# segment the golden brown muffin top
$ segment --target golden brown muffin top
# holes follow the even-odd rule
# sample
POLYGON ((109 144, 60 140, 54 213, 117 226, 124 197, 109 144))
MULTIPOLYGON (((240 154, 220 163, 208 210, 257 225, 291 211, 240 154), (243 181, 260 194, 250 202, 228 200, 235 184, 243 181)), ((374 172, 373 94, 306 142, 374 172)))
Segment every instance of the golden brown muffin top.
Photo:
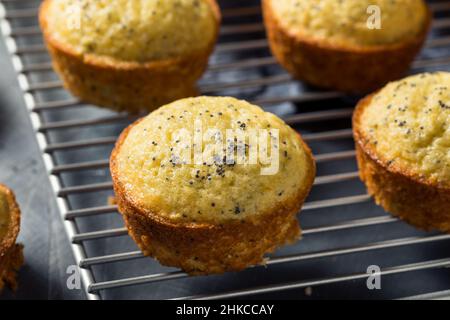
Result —
POLYGON ((78 53, 90 53, 114 58, 118 60, 144 62, 169 59, 191 54, 207 49, 213 43, 216 32, 218 19, 209 0, 60 0, 45 0, 50 2, 47 19, 49 29, 56 40, 75 49, 78 53))
POLYGON ((300 36, 316 40, 325 41, 330 44, 341 46, 373 46, 400 43, 410 40, 423 32, 427 18, 426 3, 422 0, 284 0, 268 0, 272 9, 280 24, 293 35, 300 36), (371 29, 376 26, 371 18, 380 13, 381 28, 371 29))
POLYGON ((361 126, 364 136, 368 139, 371 146, 375 148, 377 154, 391 165, 395 164, 405 168, 417 177, 422 177, 441 186, 450 187, 450 73, 443 72, 421 74, 409 77, 399 81, 390 83, 373 97, 370 103, 364 110, 360 116, 361 126))
POLYGON ((310 186, 314 168, 309 154, 302 143, 297 133, 276 116, 244 101, 226 97, 199 97, 180 100, 162 107, 131 127, 115 156, 115 178, 121 185, 128 200, 146 211, 155 213, 176 222, 215 222, 228 221, 268 213, 287 201, 298 201, 299 192, 307 190, 310 186), (250 142, 250 135, 256 133, 262 143, 250 142), (255 161, 250 160, 255 150, 252 146, 261 148, 255 161), (199 150, 204 158, 194 156, 199 150), (267 155, 266 160, 259 155, 267 155), (245 156, 247 163, 241 161, 245 156))

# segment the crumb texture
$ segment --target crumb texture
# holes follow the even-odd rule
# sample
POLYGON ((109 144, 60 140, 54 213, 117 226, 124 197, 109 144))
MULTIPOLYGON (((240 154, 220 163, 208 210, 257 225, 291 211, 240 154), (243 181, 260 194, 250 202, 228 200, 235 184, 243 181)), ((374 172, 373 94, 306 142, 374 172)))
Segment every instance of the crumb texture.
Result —
POLYGON ((305 0, 269 0, 272 8, 281 25, 293 34, 317 40, 325 40, 331 44, 346 46, 371 46, 391 44, 413 39, 424 29, 427 18, 426 5, 423 0, 305 0), (368 6, 377 5, 381 13, 381 29, 371 29, 367 27, 367 22, 371 16, 372 12, 368 13, 368 6))
POLYGON ((200 97, 180 100, 157 110, 132 127, 120 148, 120 152, 116 156, 117 178, 124 187, 126 194, 133 198, 133 202, 141 207, 164 216, 172 221, 203 222, 237 221, 267 211, 297 197, 300 190, 309 191, 312 166, 312 160, 296 132, 276 116, 244 101, 223 97, 200 97), (249 157, 249 139, 238 135, 265 128, 268 133, 266 154, 270 156, 273 145, 278 154, 279 162, 278 171, 273 175, 261 175, 261 169, 270 167, 267 163, 258 160, 255 164, 240 164, 235 156, 234 162, 226 158, 227 150, 238 148, 239 144, 245 146, 243 152, 249 157), (176 160, 190 145, 193 154, 197 147, 204 152, 213 141, 222 141, 222 153, 218 150, 210 150, 211 160, 201 164, 194 160, 187 164, 176 160), (195 135, 200 126, 206 138, 197 145, 195 135), (234 139, 229 139, 227 129, 237 134, 234 139), (273 135, 278 129, 279 135, 278 143, 273 135), (189 135, 193 140, 183 140, 189 135))
POLYGON ((424 179, 445 187, 450 187, 450 73, 440 72, 417 75, 396 82, 390 83, 378 93, 373 98, 361 115, 361 128, 366 141, 387 164, 400 166, 420 179, 424 179))
POLYGON ((46 0, 51 2, 48 13, 49 28, 57 40, 72 47, 81 54, 91 53, 114 58, 119 60, 144 62, 174 58, 204 50, 211 44, 215 35, 217 21, 210 0, 204 0, 51 0, 46 0))

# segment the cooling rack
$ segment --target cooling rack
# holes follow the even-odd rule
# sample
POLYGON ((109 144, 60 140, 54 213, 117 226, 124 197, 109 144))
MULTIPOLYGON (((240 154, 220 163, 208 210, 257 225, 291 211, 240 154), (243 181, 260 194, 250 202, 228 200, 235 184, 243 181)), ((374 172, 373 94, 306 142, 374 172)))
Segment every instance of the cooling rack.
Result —
MULTIPOLYGON (((224 19, 219 42, 207 72, 200 83, 201 93, 211 95, 230 95, 249 100, 280 116, 300 132, 313 149, 318 163, 318 175, 312 192, 299 217, 304 231, 301 241, 270 256, 266 267, 254 267, 242 272, 215 276, 189 277, 179 270, 163 267, 152 259, 144 257, 128 236, 116 206, 111 204, 112 186, 108 169, 108 158, 118 133, 135 118, 94 107, 72 98, 64 89, 54 72, 42 41, 37 19, 38 0, 0 0, 0 20, 2 33, 11 57, 55 196, 88 299, 154 299, 281 298, 437 298, 449 297, 450 284, 450 235, 420 232, 390 216, 374 204, 358 177, 351 131, 351 114, 358 97, 348 97, 338 92, 322 91, 295 81, 277 65, 268 48, 258 1, 221 1, 224 19), (382 269, 382 290, 369 290, 366 284, 367 268, 372 264, 382 269)), ((414 63, 411 73, 433 70, 447 70, 450 65, 450 1, 429 1, 434 15, 433 32, 422 53, 414 63)))

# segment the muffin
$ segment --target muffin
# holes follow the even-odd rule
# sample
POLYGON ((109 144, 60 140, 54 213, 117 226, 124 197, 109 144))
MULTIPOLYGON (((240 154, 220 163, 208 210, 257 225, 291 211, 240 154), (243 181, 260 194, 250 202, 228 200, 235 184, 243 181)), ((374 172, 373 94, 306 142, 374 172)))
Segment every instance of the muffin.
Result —
POLYGON ((124 110, 134 113, 144 110, 150 111, 164 104, 182 98, 197 95, 196 81, 202 76, 217 38, 220 19, 220 12, 215 0, 114 0, 45 0, 40 9, 40 22, 45 41, 53 61, 54 68, 61 78, 66 88, 83 101, 120 111, 124 110))
POLYGON ((110 165, 117 202, 130 234, 145 255, 154 257, 164 265, 178 267, 190 274, 210 274, 241 270, 249 266, 264 263, 264 254, 272 252, 281 245, 295 242, 300 236, 300 228, 296 216, 311 188, 315 175, 315 164, 310 151, 297 133, 274 115, 246 102, 227 97, 200 97, 180 100, 165 106, 133 124, 122 133, 111 156, 110 165))
POLYGON ((365 98, 358 104, 353 121, 357 155, 361 178, 366 184, 370 193, 383 208, 420 229, 429 230, 435 229, 450 233, 450 73, 439 72, 412 76, 400 81, 391 83, 378 92, 365 98))
POLYGON ((5 284, 14 290, 17 288, 16 274, 23 263, 23 246, 15 243, 20 229, 20 210, 15 200, 14 194, 9 189, 2 185, 0 185, 0 293, 4 287, 5 284))
POLYGON ((278 61, 295 77, 318 87, 329 88, 351 93, 366 93, 381 87, 389 81, 396 80, 402 77, 423 45, 431 23, 431 14, 424 0, 348 0, 344 1, 328 0, 263 0, 264 18, 271 49, 278 61), (377 7, 381 16, 380 25, 376 24, 377 7))

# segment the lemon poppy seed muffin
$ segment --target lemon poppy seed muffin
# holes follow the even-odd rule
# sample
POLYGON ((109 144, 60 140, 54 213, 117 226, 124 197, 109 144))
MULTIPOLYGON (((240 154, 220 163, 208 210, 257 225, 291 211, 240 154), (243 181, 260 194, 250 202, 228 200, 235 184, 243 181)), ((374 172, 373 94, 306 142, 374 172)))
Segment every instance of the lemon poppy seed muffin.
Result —
POLYGON ((429 28, 431 17, 426 3, 422 0, 345 0, 341 1, 329 0, 263 0, 265 22, 272 51, 282 65, 296 77, 317 86, 359 93, 377 89, 389 81, 399 79, 407 70, 411 62, 422 46, 429 28))
POLYGON ((13 289, 17 288, 16 274, 23 263, 23 246, 15 243, 20 229, 20 211, 13 194, 7 187, 0 185, 0 293, 6 284, 13 289))
POLYGON ((164 265, 179 267, 191 274, 205 274, 239 270, 263 262, 264 254, 271 252, 281 245, 295 241, 300 237, 300 231, 296 216, 310 189, 315 175, 315 165, 309 149, 295 131, 274 115, 246 102, 226 97, 199 97, 180 100, 162 107, 132 125, 122 133, 111 156, 111 169, 116 198, 130 234, 145 254, 156 258, 164 265), (259 156, 255 162, 250 162, 255 145, 250 138, 254 132, 259 132, 259 140, 267 143, 256 144, 260 152, 269 155, 278 161, 264 161, 259 156), (211 157, 198 158, 196 150, 211 157), (210 148, 212 140, 218 143, 219 148, 210 148), (241 157, 246 157, 247 162, 240 161, 241 157))
POLYGON ((388 211, 414 225, 425 230, 436 229, 450 233, 450 73, 438 72, 412 76, 390 84, 375 94, 369 96, 360 102, 354 116, 354 132, 361 177, 378 203, 388 211))
POLYGON ((53 59, 54 68, 58 72, 67 88, 76 96, 85 101, 119 110, 137 112, 143 109, 150 110, 177 99, 197 94, 196 82, 203 74, 217 37, 220 19, 220 12, 215 0, 119 0, 115 1, 101 0, 45 0, 40 9, 40 22, 48 48, 53 59))

